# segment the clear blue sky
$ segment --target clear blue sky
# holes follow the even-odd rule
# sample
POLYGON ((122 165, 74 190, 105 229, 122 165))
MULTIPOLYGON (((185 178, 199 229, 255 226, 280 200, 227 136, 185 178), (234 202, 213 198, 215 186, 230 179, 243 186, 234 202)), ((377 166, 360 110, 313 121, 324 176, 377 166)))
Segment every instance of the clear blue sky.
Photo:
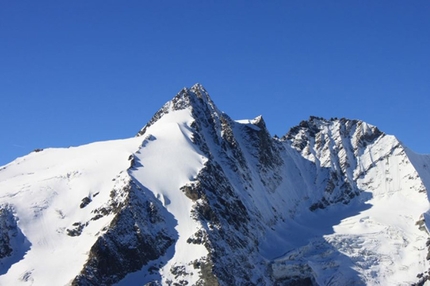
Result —
POLYGON ((0 1, 0 166, 37 148, 74 146, 95 141, 132 137, 145 124, 159 108, 182 88, 198 82, 204 85, 219 108, 237 120, 263 115, 272 134, 283 135, 292 127, 312 115, 326 117, 344 117, 363 120, 377 126, 384 132, 395 135, 410 148, 420 153, 430 153, 430 1, 166 1, 100 1, 96 0, 50 1, 0 1))

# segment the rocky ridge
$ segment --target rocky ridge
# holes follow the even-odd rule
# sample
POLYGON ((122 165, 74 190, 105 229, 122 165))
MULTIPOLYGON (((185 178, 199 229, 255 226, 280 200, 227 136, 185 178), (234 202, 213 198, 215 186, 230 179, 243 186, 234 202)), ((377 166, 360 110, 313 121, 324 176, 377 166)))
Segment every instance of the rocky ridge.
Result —
MULTIPOLYGON (((261 115, 251 120, 235 121, 218 109, 202 86, 198 84, 182 90, 159 110, 129 143, 127 158, 121 161, 123 165, 108 188, 98 189, 76 199, 76 208, 87 215, 75 222, 71 220, 59 235, 68 236, 67 241, 79 241, 90 236, 93 242, 81 250, 88 253, 77 274, 67 276, 72 285, 130 285, 134 283, 156 285, 318 285, 398 283, 421 284, 428 280, 427 231, 428 191, 430 184, 430 156, 414 154, 394 137, 381 132, 378 128, 359 120, 310 118, 290 130, 285 136, 272 138, 261 115)), ((23 211, 9 211, 21 206, 13 202, 0 211, 0 258, 2 262, 14 253, 23 252, 13 245, 14 237, 33 243, 32 238, 19 234, 19 219, 23 211)), ((18 281, 42 285, 32 271, 28 271, 26 278, 18 281)), ((21 264, 15 262, 4 265, 5 277, 21 264)), ((79 169, 63 178, 79 177, 79 169)), ((41 157, 51 150, 43 150, 36 155, 41 157)), ((18 185, 8 184, 9 189, 19 189, 18 185)), ((20 167, 7 165, 4 170, 20 167)), ((68 214, 56 212, 67 219, 68 214)))

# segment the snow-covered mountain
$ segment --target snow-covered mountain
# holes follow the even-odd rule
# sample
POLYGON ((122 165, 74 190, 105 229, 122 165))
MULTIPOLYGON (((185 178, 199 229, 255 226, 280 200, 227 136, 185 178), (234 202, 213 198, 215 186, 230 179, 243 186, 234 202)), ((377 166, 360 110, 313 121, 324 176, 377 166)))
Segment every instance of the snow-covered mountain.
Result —
POLYGON ((271 137, 262 118, 235 121, 218 109, 202 86, 198 84, 182 90, 156 113, 149 123, 130 139, 101 142, 71 148, 37 150, 0 168, 0 285, 412 285, 424 285, 429 277, 430 242, 428 230, 429 223, 430 155, 419 155, 408 149, 393 136, 387 135, 374 126, 358 120, 311 118, 294 127, 283 138, 271 137))

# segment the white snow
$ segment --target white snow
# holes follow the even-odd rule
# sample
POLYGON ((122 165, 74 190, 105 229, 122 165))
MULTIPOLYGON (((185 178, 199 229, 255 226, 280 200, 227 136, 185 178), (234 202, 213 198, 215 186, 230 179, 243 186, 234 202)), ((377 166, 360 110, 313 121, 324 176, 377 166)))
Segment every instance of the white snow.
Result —
MULTIPOLYGON (((162 269, 163 278, 167 280, 173 280, 174 275, 170 272, 171 266, 184 266, 188 273, 197 272, 189 263, 196 259, 200 259, 208 254, 204 245, 187 244, 187 239, 194 235, 201 226, 191 218, 192 200, 186 197, 180 189, 183 186, 194 180, 207 159, 190 141, 192 134, 190 127, 193 120, 189 109, 166 113, 155 125, 148 128, 145 135, 150 138, 136 154, 138 161, 142 163, 142 167, 129 173, 140 182, 158 198, 177 221, 175 228, 179 236, 173 257, 162 269)), ((194 284, 200 277, 195 274, 187 277, 187 281, 194 284)))
MULTIPOLYGON (((190 127, 193 120, 189 109, 177 111, 171 111, 160 119, 155 125, 149 127, 144 137, 137 137, 129 139, 95 143, 82 146, 63 149, 46 149, 41 152, 34 152, 0 168, 0 205, 7 204, 13 207, 20 228, 30 245, 24 256, 16 258, 17 262, 12 265, 4 264, 0 265, 0 285, 16 285, 25 284, 30 281, 35 285, 64 285, 70 282, 81 270, 88 256, 89 251, 104 227, 110 223, 112 217, 108 216, 89 223, 78 237, 67 236, 67 229, 73 229, 73 223, 90 221, 92 216, 91 211, 105 204, 109 199, 110 191, 116 186, 127 183, 129 176, 133 177, 154 194, 174 217, 177 223, 173 226, 177 232, 179 237, 174 250, 173 262, 168 262, 161 271, 164 279, 172 279, 171 266, 184 266, 190 275, 187 279, 191 282, 199 279, 199 274, 191 275, 196 271, 189 262, 207 256, 207 251, 204 246, 191 244, 186 242, 200 227, 196 221, 191 218, 192 201, 183 194, 180 188, 194 180, 207 159, 201 153, 191 141, 192 133, 190 127), (130 166, 129 157, 132 153, 140 167, 127 171, 130 166), (91 207, 78 208, 84 197, 92 198, 91 207)), ((139 277, 139 272, 130 275, 139 277)))
MULTIPOLYGON (((274 277, 281 278, 296 275, 312 276, 320 284, 344 285, 356 283, 359 278, 368 285, 404 285, 416 282, 416 276, 429 268, 426 244, 429 226, 430 156, 416 154, 406 148, 393 136, 385 135, 363 147, 357 138, 364 134, 371 135, 375 127, 364 123, 346 135, 341 133, 339 120, 331 124, 321 123, 322 132, 300 152, 285 142, 281 156, 282 165, 277 169, 262 169, 257 148, 246 138, 250 127, 255 133, 262 129, 256 125, 262 117, 249 120, 238 120, 231 123, 236 146, 243 156, 244 163, 233 172, 224 160, 237 160, 232 152, 225 151, 218 145, 221 135, 219 114, 214 114, 216 123, 215 134, 210 135, 208 130, 201 131, 213 159, 220 164, 239 198, 250 210, 251 222, 255 223, 255 235, 259 243, 259 259, 270 262, 274 277), (339 203, 312 212, 308 208, 321 198, 331 171, 344 172, 348 182, 356 182, 361 194, 346 205, 339 203), (416 223, 426 218, 424 229, 416 223)), ((164 282, 176 279, 171 269, 176 266, 183 267, 188 274, 184 279, 193 285, 199 278, 198 270, 191 263, 208 255, 206 247, 186 242, 202 227, 192 216, 191 211, 195 203, 181 192, 181 187, 192 184, 208 159, 192 142, 192 124, 194 120, 190 108, 173 111, 171 103, 166 113, 154 124, 148 127, 142 137, 95 143, 72 148, 47 149, 24 156, 0 168, 0 205, 7 205, 12 208, 23 237, 22 248, 0 264, 0 285, 67 285, 80 272, 87 259, 91 247, 114 217, 108 216, 91 222, 92 211, 109 201, 111 190, 126 185, 129 179, 134 179, 157 198, 174 218, 175 222, 171 227, 179 234, 172 255, 160 270, 164 282), (67 234, 67 229, 74 229, 73 223, 88 223, 80 236, 72 237, 67 234), (89 206, 80 209, 82 198, 91 198, 89 206), (130 154, 134 157, 135 168, 130 169, 130 154)), ((149 282, 145 269, 129 275, 117 285, 149 282)), ((213 104, 208 98, 204 97, 206 104, 213 104)), ((297 140, 304 134, 298 133, 297 140)))
MULTIPOLYGON (((310 213, 302 213, 296 220, 278 225, 275 234, 267 237, 267 243, 262 245, 262 253, 275 257, 277 250, 284 248, 285 254, 279 256, 273 266, 274 275, 279 278, 299 270, 314 277, 319 284, 349 284, 355 282, 347 280, 353 277, 359 277, 368 285, 409 285, 417 282, 416 274, 425 272, 430 266, 426 258, 427 252, 426 243, 428 236, 426 229, 420 229, 417 223, 428 211, 430 206, 426 190, 430 190, 429 156, 417 155, 402 146, 394 136, 383 136, 366 147, 353 146, 358 152, 356 157, 352 155, 345 142, 340 143, 336 124, 324 127, 322 136, 329 134, 333 141, 324 148, 318 149, 320 153, 315 156, 313 151, 306 149, 309 155, 305 157, 315 161, 322 167, 340 168, 329 155, 328 150, 337 148, 342 150, 338 154, 342 163, 342 157, 356 158, 356 165, 347 164, 347 177, 356 179, 362 194, 346 206, 340 204, 310 213), (269 247, 272 242, 278 242, 277 247, 269 247), (285 233, 282 237, 278 237, 278 233, 285 233)), ((363 124, 361 128, 353 132, 370 132, 369 125, 363 124)), ((314 195, 319 195, 314 186, 314 195)), ((312 199, 312 192, 307 195, 312 199)))
POLYGON ((116 182, 112 180, 129 167, 128 156, 137 150, 142 140, 140 137, 131 139, 100 142, 77 147, 61 149, 46 149, 41 152, 34 152, 18 159, 0 168, 0 205, 7 204, 12 206, 16 217, 19 218, 18 225, 30 244, 29 249, 25 249, 25 255, 12 265, 1 264, 0 268, 1 274, 7 274, 0 276, 0 285, 16 285, 25 284, 30 281, 35 285, 65 285, 78 274, 87 258, 88 251, 97 239, 97 234, 103 227, 109 223, 111 218, 107 217, 90 223, 79 238, 66 235, 66 229, 73 228, 72 224, 76 222, 87 222, 91 216, 90 212, 92 208, 79 208, 81 201, 84 197, 92 197, 91 206, 99 206, 108 200, 110 192, 116 182))

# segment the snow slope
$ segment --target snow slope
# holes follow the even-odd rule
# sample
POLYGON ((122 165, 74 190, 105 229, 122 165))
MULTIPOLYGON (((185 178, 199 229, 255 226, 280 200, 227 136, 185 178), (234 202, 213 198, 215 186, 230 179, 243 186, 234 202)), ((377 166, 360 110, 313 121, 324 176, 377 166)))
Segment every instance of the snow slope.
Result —
MULTIPOLYGON (((173 257, 161 271, 164 279, 173 280, 174 276, 169 270, 176 265, 185 265, 186 272, 192 272, 191 266, 186 264, 193 260, 199 259, 207 255, 207 250, 201 245, 195 246, 187 243, 187 239, 199 229, 197 222, 191 219, 192 201, 184 195, 180 188, 190 182, 194 180, 207 159, 191 142, 192 133, 189 128, 193 120, 189 109, 173 112, 171 111, 160 119, 155 126, 150 126, 145 133, 146 139, 143 145, 135 155, 135 160, 142 163, 141 167, 131 171, 130 175, 138 181, 142 183, 143 187, 151 191, 155 196, 174 217, 177 224, 175 228, 178 233, 178 238, 173 257)), ((190 275, 187 280, 193 284, 199 279, 198 275, 190 275)), ((135 280, 126 280, 121 283, 126 285, 135 280)))
POLYGON ((0 176, 1 205, 11 208, 20 230, 25 237, 27 244, 12 265, 2 261, 0 281, 0 285, 18 285, 22 284, 45 285, 64 285, 73 279, 81 269, 87 258, 87 253, 96 240, 96 235, 113 218, 107 217, 93 222, 87 226, 80 239, 67 235, 67 229, 73 229, 73 223, 84 221, 91 216, 90 209, 79 207, 83 198, 91 198, 91 205, 101 205, 109 198, 109 194, 116 182, 112 180, 129 166, 128 156, 138 149, 141 139, 136 137, 130 139, 95 143, 78 147, 73 147, 65 149, 46 149, 40 152, 34 152, 24 157, 18 159, 5 166, 1 167, 0 176))
MULTIPOLYGON (((302 150, 296 146, 303 156, 321 166, 330 168, 334 178, 343 178, 340 185, 334 182, 325 198, 325 202, 335 199, 336 191, 344 186, 355 196, 355 188, 359 189, 359 195, 347 205, 334 205, 315 210, 317 217, 305 218, 303 225, 318 225, 319 231, 314 230, 309 243, 302 245, 296 245, 283 256, 277 259, 273 268, 279 278, 292 269, 306 269, 319 285, 355 284, 378 285, 409 285, 418 282, 417 275, 428 269, 427 248, 428 233, 426 227, 417 225, 429 208, 429 203, 427 194, 429 173, 417 164, 418 159, 411 160, 411 155, 395 137, 383 134, 373 126, 364 123, 338 120, 330 121, 311 118, 310 123, 315 123, 319 130, 302 150), (294 257, 293 264, 290 257, 294 257), (330 221, 328 225, 323 222, 330 221), (319 247, 321 251, 315 252, 319 247)), ((422 160, 427 157, 417 156, 422 160)))
POLYGON ((415 154, 394 137, 383 133, 374 126, 358 120, 311 118, 294 127, 282 138, 271 137, 261 116, 248 120, 233 120, 217 108, 203 87, 199 84, 182 90, 159 110, 134 138, 95 143, 77 147, 39 150, 0 167, 0 285, 140 285, 148 283, 187 285, 292 285, 296 283, 320 285, 397 285, 424 284, 428 278, 429 236, 428 231, 430 176, 430 156, 415 154))

